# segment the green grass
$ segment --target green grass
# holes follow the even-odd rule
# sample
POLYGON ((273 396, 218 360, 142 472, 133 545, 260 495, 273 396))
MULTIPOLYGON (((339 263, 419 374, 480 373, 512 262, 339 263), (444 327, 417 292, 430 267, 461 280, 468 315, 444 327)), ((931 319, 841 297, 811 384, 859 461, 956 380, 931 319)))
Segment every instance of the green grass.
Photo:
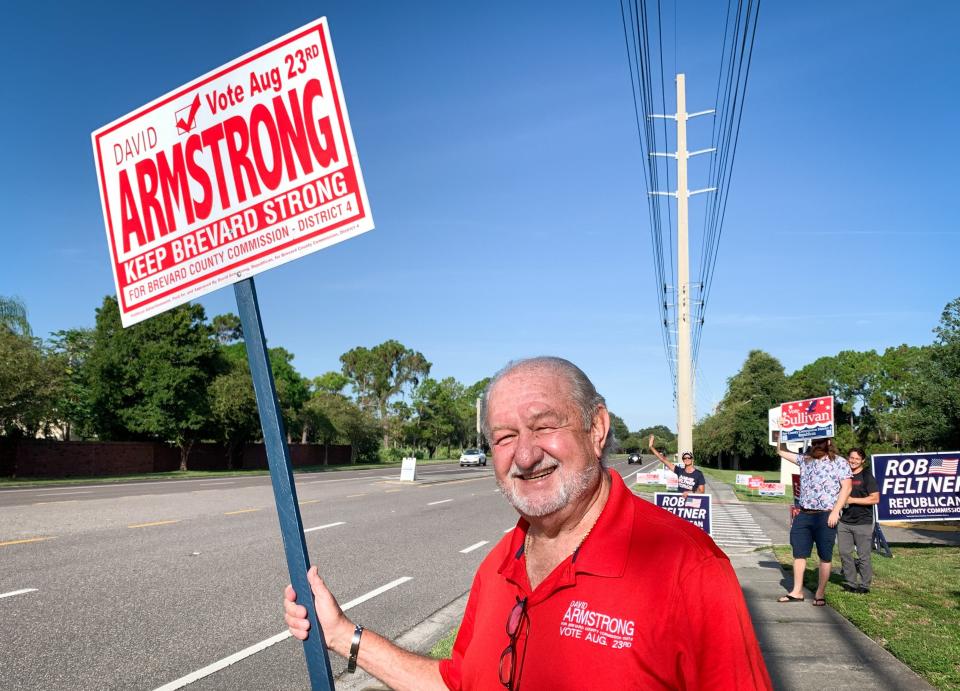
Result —
POLYGON ((666 485, 656 484, 649 485, 643 484, 634 484, 632 487, 633 491, 638 492, 645 493, 668 492, 672 491, 676 493, 676 490, 669 490, 666 485))
MULTIPOLYGON (((922 544, 893 544, 893 560, 873 554, 874 578, 871 593, 864 595, 847 593, 841 589, 842 578, 839 572, 832 575, 824 593, 829 605, 938 689, 960 689, 960 662, 956 656, 960 646, 960 547, 922 544)), ((790 546, 775 546, 774 551, 786 571, 792 572, 792 555, 790 546)), ((810 559, 804 578, 805 585, 813 591, 816 587, 816 559, 810 559)), ((839 556, 835 555, 834 563, 839 563, 839 556)))
POLYGON ((735 484, 737 474, 749 473, 750 475, 763 477, 767 482, 780 482, 780 476, 779 471, 755 471, 733 470, 720 470, 700 466, 700 470, 710 477, 729 484, 738 498, 742 501, 768 503, 792 504, 794 500, 792 488, 790 484, 785 485, 785 496, 760 496, 757 492, 735 484))
MULTIPOLYGON (((254 469, 252 470, 217 471, 177 471, 109 476, 82 477, 40 478, 27 477, 14 479, 9 477, 0 478, 0 488, 39 487, 50 485, 76 485, 114 483, 136 481, 158 481, 205 478, 244 477, 263 475, 268 475, 269 471, 265 469, 254 469)), ((401 461, 366 464, 326 466, 306 466, 295 469, 294 473, 318 473, 396 467, 400 467, 401 461)), ((418 460, 418 466, 455 462, 456 459, 434 459, 432 460, 418 460)))
POLYGON ((452 631, 436 643, 430 651, 429 656, 436 659, 445 659, 450 657, 452 653, 452 649, 459 629, 459 627, 452 631))

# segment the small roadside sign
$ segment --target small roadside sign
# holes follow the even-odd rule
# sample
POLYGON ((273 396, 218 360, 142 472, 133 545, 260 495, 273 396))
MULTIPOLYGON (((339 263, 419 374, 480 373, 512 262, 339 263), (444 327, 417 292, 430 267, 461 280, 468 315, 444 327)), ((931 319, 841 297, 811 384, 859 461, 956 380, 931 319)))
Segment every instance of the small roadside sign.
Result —
POLYGON ((785 496, 785 486, 781 483, 762 482, 759 487, 759 496, 785 496))
POLYGON ((638 472, 635 475, 635 484, 648 485, 655 485, 662 484, 659 473, 655 472, 638 472))
POLYGON ((412 482, 416 480, 416 457, 406 457, 402 459, 400 480, 412 482))
POLYGON ((92 141, 108 245, 122 322, 125 327, 198 297, 374 228, 325 17, 272 41, 160 97, 92 133, 92 141))
POLYGON ((747 488, 756 490, 760 488, 761 484, 764 482, 764 478, 758 476, 754 476, 749 478, 747 484, 747 488))
POLYGON ((739 472, 736 476, 735 484, 741 486, 747 486, 751 477, 751 474, 739 474, 739 472))

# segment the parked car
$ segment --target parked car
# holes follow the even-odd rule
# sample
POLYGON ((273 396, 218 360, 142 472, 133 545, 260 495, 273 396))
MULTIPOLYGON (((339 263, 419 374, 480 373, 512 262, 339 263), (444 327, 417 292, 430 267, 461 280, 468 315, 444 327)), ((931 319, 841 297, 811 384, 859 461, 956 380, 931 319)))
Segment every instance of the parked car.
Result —
POLYGON ((632 464, 637 463, 637 464, 642 463, 642 456, 638 453, 631 453, 628 457, 628 464, 632 464))
POLYGON ((480 449, 466 449, 460 457, 460 466, 473 465, 482 466, 486 466, 486 456, 480 449))

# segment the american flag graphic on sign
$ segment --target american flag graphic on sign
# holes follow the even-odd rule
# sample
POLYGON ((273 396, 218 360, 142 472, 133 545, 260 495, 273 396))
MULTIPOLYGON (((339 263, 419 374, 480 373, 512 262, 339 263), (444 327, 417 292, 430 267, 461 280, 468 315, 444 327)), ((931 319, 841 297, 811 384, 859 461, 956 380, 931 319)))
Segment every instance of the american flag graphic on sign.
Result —
POLYGON ((947 459, 941 458, 937 458, 932 460, 929 467, 928 474, 935 474, 956 476, 958 469, 958 458, 947 459))
POLYGON ((701 498, 692 498, 688 497, 685 502, 685 507, 692 508, 701 508, 701 498))

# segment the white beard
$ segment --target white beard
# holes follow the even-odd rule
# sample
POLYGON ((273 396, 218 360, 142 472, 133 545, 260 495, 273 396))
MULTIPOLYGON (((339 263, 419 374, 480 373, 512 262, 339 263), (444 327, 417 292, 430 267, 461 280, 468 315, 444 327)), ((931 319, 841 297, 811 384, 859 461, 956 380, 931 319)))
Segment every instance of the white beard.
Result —
POLYGON ((545 456, 544 460, 526 473, 522 473, 516 466, 512 465, 505 481, 498 480, 498 484, 504 496, 521 515, 532 517, 542 517, 558 511, 573 501, 580 498, 589 488, 600 469, 600 464, 593 464, 579 472, 565 471, 564 466, 551 457, 545 456), (515 489, 516 485, 526 481, 514 477, 514 474, 533 474, 556 466, 555 473, 559 474, 560 486, 553 495, 534 499, 522 496, 515 489))

